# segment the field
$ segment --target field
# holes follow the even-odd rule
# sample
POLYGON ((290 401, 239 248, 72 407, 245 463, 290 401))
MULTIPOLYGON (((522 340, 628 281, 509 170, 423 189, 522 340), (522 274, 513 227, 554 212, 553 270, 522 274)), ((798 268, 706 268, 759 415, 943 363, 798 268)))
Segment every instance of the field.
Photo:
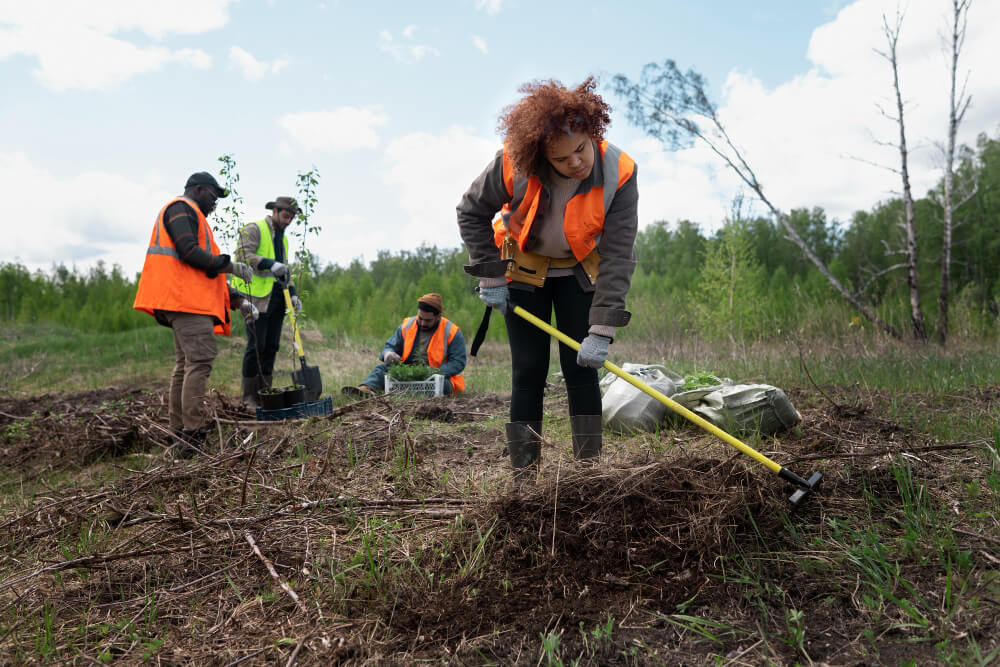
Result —
POLYGON ((746 442, 803 476, 822 471, 823 487, 793 513, 785 484, 761 465, 685 423, 634 436, 605 435, 605 453, 598 465, 572 461, 565 390, 554 373, 546 394, 543 463, 537 483, 515 487, 503 446, 510 376, 505 345, 488 344, 466 372, 470 392, 456 398, 348 400, 335 390, 364 376, 382 344, 309 331, 305 344, 335 400, 332 416, 259 424, 237 401, 239 340, 225 342, 214 374, 212 450, 191 459, 178 459, 166 430, 164 391, 171 360, 169 334, 154 329, 99 337, 48 329, 11 331, 0 343, 0 654, 5 664, 266 664, 859 665, 992 664, 1000 654, 1000 385, 994 344, 917 348, 873 338, 817 344, 784 340, 721 352, 704 343, 615 344, 611 360, 665 363, 681 371, 702 370, 783 387, 804 418, 800 426, 772 437, 746 436, 746 442))

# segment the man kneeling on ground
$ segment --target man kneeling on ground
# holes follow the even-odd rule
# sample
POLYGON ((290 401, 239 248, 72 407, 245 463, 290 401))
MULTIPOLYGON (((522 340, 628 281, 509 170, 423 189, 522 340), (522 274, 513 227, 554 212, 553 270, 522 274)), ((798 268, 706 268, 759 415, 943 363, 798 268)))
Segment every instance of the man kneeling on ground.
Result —
POLYGON ((464 336, 457 325, 442 316, 442 297, 436 293, 429 293, 419 298, 417 316, 406 318, 387 341, 380 356, 381 362, 374 367, 368 377, 356 387, 348 386, 342 389, 343 393, 362 397, 371 396, 384 390, 385 376, 389 366, 399 363, 409 365, 434 367, 445 377, 444 394, 458 393, 464 390, 464 380, 460 374, 466 365, 466 356, 464 336))

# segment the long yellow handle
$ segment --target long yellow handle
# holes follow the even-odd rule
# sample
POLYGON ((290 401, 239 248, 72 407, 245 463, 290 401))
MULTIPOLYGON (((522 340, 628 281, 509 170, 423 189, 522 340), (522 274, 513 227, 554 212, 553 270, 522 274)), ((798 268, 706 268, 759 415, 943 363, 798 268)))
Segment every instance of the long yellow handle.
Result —
MULTIPOLYGON (((674 411, 748 456, 762 464, 776 474, 780 473, 782 467, 772 460, 688 409, 610 362, 605 360, 603 367, 664 404, 674 411)), ((513 312, 556 338, 573 349, 580 350, 580 344, 554 327, 519 306, 515 306, 513 312)))
POLYGON ((293 331, 294 339, 296 350, 300 359, 304 358, 304 352, 297 323, 295 317, 295 311, 291 300, 291 296, 287 287, 283 291, 286 304, 286 308, 290 318, 293 331))

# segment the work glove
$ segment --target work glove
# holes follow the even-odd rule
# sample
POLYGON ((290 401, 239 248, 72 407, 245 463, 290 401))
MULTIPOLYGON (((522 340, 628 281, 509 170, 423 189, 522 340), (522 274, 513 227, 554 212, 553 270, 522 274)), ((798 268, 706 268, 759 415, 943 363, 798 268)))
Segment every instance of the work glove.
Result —
POLYGON ((287 281, 289 276, 289 270, 287 265, 283 263, 275 261, 270 268, 271 275, 278 279, 287 281))
POLYGON ((486 287, 480 286, 478 289, 480 299, 489 307, 505 314, 509 308, 510 291, 507 285, 502 285, 495 287, 486 287))
POLYGON ((291 296, 291 301, 295 314, 297 315, 301 312, 302 308, 302 303, 297 295, 291 296))
POLYGON ((594 334, 590 334, 582 341, 577 357, 577 364, 581 366, 593 368, 601 368, 608 355, 611 339, 605 336, 594 334))
POLYGON ((383 353, 383 361, 388 365, 393 365, 400 362, 401 358, 396 352, 391 350, 388 350, 383 353))
POLYGON ((259 309, 248 299, 243 299, 239 309, 245 319, 251 322, 255 321, 260 317, 259 309))
POLYGON ((253 277, 253 273, 251 267, 244 263, 236 261, 231 261, 231 269, 230 273, 240 278, 246 283, 250 283, 253 277))

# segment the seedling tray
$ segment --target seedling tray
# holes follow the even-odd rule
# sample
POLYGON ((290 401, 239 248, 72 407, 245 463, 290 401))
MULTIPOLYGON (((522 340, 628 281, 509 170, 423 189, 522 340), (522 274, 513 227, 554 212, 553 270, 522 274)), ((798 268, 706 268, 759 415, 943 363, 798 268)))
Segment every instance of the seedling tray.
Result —
POLYGON ((332 399, 330 396, 316 401, 299 403, 286 408, 280 409, 266 410, 259 407, 256 408, 256 419, 259 421, 271 421, 291 419, 299 419, 314 416, 321 416, 331 414, 333 410, 332 399))

